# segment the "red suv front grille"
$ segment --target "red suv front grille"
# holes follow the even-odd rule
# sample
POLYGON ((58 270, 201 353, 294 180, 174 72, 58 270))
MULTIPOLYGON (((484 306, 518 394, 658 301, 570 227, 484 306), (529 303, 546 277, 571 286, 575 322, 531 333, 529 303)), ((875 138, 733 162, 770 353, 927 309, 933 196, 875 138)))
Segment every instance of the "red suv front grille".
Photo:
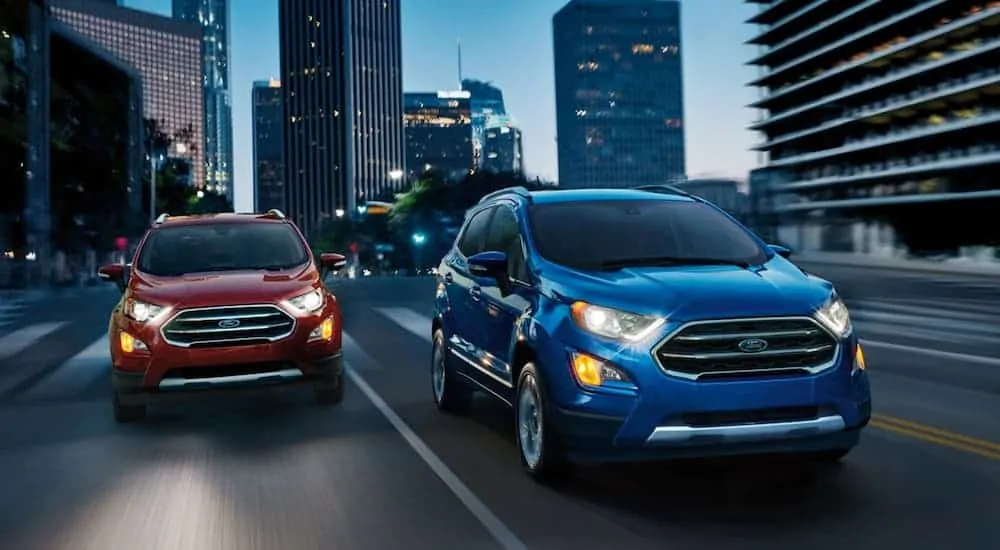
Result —
POLYGON ((163 327, 161 333, 165 340, 172 345, 184 347, 224 347, 257 344, 271 342, 285 338, 294 333, 295 319, 274 305, 249 305, 247 306, 228 306, 183 310, 170 319, 163 327))

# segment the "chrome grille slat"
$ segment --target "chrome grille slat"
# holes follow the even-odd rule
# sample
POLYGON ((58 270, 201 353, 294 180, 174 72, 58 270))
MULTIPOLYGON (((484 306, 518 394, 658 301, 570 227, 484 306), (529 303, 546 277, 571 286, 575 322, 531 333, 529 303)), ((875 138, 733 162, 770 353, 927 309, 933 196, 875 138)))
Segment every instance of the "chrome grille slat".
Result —
POLYGON ((278 341, 294 333, 295 319, 274 305, 262 304, 241 306, 224 306, 181 310, 161 327, 161 334, 168 343, 182 347, 216 347, 248 345, 278 341), (225 326, 227 322, 236 323, 236 326, 225 326))
POLYGON ((669 375, 695 380, 703 377, 707 379, 717 378, 721 375, 746 377, 779 374, 805 374, 818 372, 833 365, 837 356, 839 341, 815 320, 809 317, 764 317, 758 318, 696 321, 684 324, 655 347, 653 354, 659 366, 669 375), (741 351, 739 343, 748 339, 759 339, 767 342, 767 348, 756 352, 741 351))

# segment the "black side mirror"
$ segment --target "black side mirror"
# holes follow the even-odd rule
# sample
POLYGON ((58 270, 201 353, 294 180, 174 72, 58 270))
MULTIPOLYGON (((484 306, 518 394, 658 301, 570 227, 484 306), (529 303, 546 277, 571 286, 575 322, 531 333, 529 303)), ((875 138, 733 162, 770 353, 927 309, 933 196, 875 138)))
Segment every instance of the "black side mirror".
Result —
POLYGON ((768 246, 772 252, 786 259, 790 258, 792 254, 792 250, 789 248, 781 245, 773 244, 769 244, 768 246))
POLYGON ((468 259, 468 263, 470 274, 476 277, 483 278, 490 278, 496 280, 498 287, 503 295, 508 294, 510 283, 508 276, 508 259, 506 253, 498 251, 486 251, 473 255, 468 259))

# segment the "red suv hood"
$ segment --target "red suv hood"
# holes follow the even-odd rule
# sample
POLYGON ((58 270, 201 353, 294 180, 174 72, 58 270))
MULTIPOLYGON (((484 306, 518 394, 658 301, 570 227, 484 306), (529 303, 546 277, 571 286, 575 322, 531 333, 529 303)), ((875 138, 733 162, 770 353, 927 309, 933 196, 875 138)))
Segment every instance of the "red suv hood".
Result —
POLYGON ((177 308, 211 307, 210 306, 273 303, 307 292, 314 287, 318 279, 318 272, 311 267, 280 272, 248 271, 195 274, 177 277, 158 277, 134 272, 131 287, 136 298, 153 304, 177 308))

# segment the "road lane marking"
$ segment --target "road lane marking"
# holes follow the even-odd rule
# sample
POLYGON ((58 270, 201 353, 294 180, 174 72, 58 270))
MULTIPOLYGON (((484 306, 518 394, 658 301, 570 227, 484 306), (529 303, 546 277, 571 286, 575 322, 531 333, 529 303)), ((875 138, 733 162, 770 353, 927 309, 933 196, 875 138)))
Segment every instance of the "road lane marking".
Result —
POLYGON ((16 330, 0 338, 0 360, 4 360, 14 356, 25 350, 39 340, 50 334, 66 324, 65 322, 51 322, 35 324, 16 330))
POLYGON ((432 322, 430 317, 421 314, 414 311, 409 308, 399 307, 374 308, 374 309, 404 329, 429 342, 432 341, 432 322))
POLYGON ((873 414, 870 424, 873 427, 900 435, 977 455, 994 460, 1000 461, 1000 444, 970 437, 910 421, 877 414, 873 414))
POLYGON ((103 376, 109 376, 111 364, 109 337, 105 334, 58 367, 58 369, 44 378, 18 398, 37 399, 49 399, 65 395, 69 391, 81 392, 103 376))
POLYGON ((346 331, 342 331, 342 351, 345 357, 349 356, 352 363, 355 369, 365 371, 382 370, 381 365, 365 351, 363 347, 352 337, 346 331))
POLYGON ((396 430, 416 453, 463 504, 482 524, 500 544, 506 550, 527 550, 525 543, 490 510, 433 451, 404 421, 349 363, 345 362, 345 372, 351 380, 365 395, 396 430))
POLYGON ((960 353, 898 344, 880 341, 875 341, 862 338, 861 342, 864 346, 883 349, 908 352, 936 357, 940 358, 994 366, 1000 366, 1000 358, 960 353))
POLYGON ((996 312, 989 313, 961 311, 956 309, 923 305, 903 304, 879 300, 860 300, 853 302, 857 305, 851 311, 852 315, 857 314, 864 315, 870 312, 882 310, 881 313, 888 312, 907 314, 917 322, 931 323, 936 322, 938 318, 945 319, 972 322, 975 328, 997 332, 992 326, 982 326, 986 324, 991 325, 1000 319, 996 312))

